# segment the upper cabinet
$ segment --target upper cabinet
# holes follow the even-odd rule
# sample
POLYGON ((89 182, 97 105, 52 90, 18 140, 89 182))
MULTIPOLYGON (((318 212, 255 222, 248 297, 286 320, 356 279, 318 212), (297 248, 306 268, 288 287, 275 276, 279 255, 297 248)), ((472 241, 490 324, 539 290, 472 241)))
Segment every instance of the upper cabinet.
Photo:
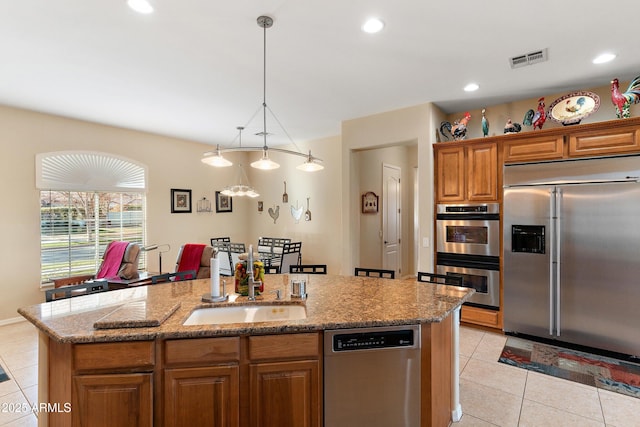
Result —
POLYGON ((564 139, 563 135, 552 134, 543 136, 526 136, 516 139, 510 139, 503 144, 504 158, 504 163, 515 162, 522 162, 544 160, 551 160, 562 159, 564 156, 564 139))
POLYGON ((498 201, 498 156, 497 143, 472 143, 457 142, 455 143, 441 143, 434 146, 436 162, 436 194, 437 202, 498 201))

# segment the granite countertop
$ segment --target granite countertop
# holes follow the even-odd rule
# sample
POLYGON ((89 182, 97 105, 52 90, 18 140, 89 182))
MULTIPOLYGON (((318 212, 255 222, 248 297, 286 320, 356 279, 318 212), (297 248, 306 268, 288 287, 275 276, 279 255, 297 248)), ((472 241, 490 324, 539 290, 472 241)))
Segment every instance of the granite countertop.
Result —
MULTIPOLYGON (((417 282, 413 279, 398 280, 332 275, 307 275, 307 300, 292 299, 290 295, 289 275, 266 275, 265 290, 253 303, 239 296, 234 302, 204 303, 201 298, 209 291, 209 279, 196 280, 136 287, 59 300, 21 308, 17 311, 42 331, 57 341, 77 343, 152 340, 158 338, 185 338, 253 334, 265 334, 312 331, 331 329, 440 322, 474 293, 471 289, 417 282), (307 313, 307 319, 250 323, 199 325, 184 326, 184 322, 195 308, 245 304, 267 303, 278 304, 304 303, 307 313), (282 290, 282 301, 276 300, 276 289, 282 290)), ((233 287, 233 278, 226 278, 228 293, 233 287)))

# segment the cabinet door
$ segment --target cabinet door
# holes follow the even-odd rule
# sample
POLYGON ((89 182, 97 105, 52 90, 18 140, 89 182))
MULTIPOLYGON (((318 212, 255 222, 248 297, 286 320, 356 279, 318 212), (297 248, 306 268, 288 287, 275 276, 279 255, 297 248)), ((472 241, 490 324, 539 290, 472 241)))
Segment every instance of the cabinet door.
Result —
POLYGON ((321 423, 320 399, 321 389, 319 361, 315 360, 252 364, 250 366, 250 426, 255 427, 319 427, 321 423))
POLYGON ((497 146, 496 142, 489 144, 475 144, 468 147, 467 158, 467 178, 468 200, 473 201, 498 201, 498 169, 497 146))
POLYGON ((164 374, 164 427, 195 426, 237 427, 239 423, 239 366, 213 366, 213 367, 165 369, 164 374))
POLYGON ((74 389, 72 406, 73 410, 73 426, 108 427, 120 426, 125 427, 132 426, 152 426, 153 401, 152 396, 152 373, 138 374, 81 375, 73 377, 73 385, 74 389))
POLYGON ((436 173, 437 185, 437 198, 438 202, 448 202, 463 201, 465 198, 465 184, 464 147, 460 146, 458 147, 437 147, 436 157, 437 167, 436 173))
POLYGON ((563 135, 546 135, 548 136, 521 137, 507 141, 503 144, 504 163, 517 162, 524 162, 542 160, 549 160, 562 159, 564 155, 564 139, 563 135))

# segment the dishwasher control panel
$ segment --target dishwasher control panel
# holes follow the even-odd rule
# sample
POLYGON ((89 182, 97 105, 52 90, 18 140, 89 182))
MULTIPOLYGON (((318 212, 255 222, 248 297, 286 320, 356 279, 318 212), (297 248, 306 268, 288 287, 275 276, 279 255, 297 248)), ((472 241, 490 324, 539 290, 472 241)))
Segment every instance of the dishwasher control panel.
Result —
POLYGON ((332 342, 332 348, 334 352, 360 350, 389 348, 404 347, 412 347, 416 344, 415 329, 407 329, 405 330, 373 331, 365 332, 350 332, 342 334, 334 334, 332 342))

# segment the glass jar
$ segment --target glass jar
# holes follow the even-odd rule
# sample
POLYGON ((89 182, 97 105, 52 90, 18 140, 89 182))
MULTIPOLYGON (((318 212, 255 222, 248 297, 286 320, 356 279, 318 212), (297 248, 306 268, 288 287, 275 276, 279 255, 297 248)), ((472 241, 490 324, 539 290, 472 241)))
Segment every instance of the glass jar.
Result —
MULTIPOLYGON (((249 276, 247 272, 247 260, 238 262, 235 266, 235 292, 243 296, 248 296, 248 284, 249 276)), ((260 286, 256 288, 256 295, 264 291, 264 279, 265 271, 263 262, 258 260, 254 260, 253 267, 253 273, 254 281, 260 282, 260 286)))

